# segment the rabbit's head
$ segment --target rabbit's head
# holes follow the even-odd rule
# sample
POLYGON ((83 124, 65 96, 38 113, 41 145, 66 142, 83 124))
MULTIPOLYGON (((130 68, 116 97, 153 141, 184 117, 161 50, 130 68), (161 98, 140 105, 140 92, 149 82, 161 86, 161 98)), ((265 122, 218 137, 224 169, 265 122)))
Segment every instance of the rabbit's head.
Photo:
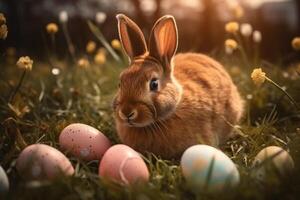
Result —
POLYGON ((173 76, 172 58, 176 52, 177 46, 177 29, 175 21, 173 17, 168 15, 164 16, 157 21, 154 26, 151 33, 148 45, 148 47, 143 34, 139 27, 130 19, 122 14, 117 15, 119 35, 122 46, 129 59, 130 66, 123 71, 120 76, 120 83, 119 88, 114 100, 113 104, 116 120, 125 125, 135 127, 144 127, 151 124, 157 120, 161 120, 166 118, 174 112, 181 98, 182 92, 182 88, 173 76))

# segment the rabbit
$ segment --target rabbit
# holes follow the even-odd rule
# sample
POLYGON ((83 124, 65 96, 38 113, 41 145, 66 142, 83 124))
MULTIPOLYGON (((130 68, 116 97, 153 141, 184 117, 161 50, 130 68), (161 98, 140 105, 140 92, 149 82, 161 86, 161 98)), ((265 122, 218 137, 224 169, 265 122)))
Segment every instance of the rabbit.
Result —
POLYGON ((200 143, 215 146, 225 142, 232 134, 232 126, 238 123, 243 113, 243 100, 232 80, 221 64, 206 55, 195 53, 180 53, 175 55, 178 43, 178 36, 177 27, 174 17, 170 15, 166 15, 157 20, 152 29, 148 45, 140 28, 129 18, 123 14, 117 15, 119 37, 124 51, 128 56, 130 66, 120 73, 119 88, 113 100, 113 109, 117 132, 120 141, 141 153, 149 152, 167 159, 178 158, 188 147, 200 143))

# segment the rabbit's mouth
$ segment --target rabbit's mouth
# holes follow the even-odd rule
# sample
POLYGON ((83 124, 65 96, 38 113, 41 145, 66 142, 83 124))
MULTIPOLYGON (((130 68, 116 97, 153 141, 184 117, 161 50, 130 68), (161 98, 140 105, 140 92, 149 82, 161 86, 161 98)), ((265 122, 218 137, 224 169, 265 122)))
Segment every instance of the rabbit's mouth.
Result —
POLYGON ((154 122, 149 122, 139 123, 127 120, 129 121, 123 123, 125 124, 125 125, 129 127, 144 128, 152 125, 154 122))

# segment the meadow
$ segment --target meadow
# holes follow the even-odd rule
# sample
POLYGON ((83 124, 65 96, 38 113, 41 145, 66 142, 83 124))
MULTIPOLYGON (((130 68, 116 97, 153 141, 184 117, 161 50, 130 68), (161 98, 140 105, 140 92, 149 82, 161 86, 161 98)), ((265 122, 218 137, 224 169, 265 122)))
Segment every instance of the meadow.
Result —
MULTIPOLYGON (((78 122, 90 125, 100 130, 115 144, 120 143, 116 133, 111 105, 112 99, 118 86, 119 73, 127 66, 127 59, 118 40, 107 41, 99 28, 93 22, 89 22, 90 31, 96 36, 87 44, 86 49, 75 49, 81 54, 75 54, 74 45, 70 42, 66 24, 68 19, 62 17, 61 24, 49 23, 44 30, 47 35, 48 62, 40 61, 38 57, 27 57, 19 58, 14 49, 1 49, 0 120, 0 163, 8 175, 10 182, 10 191, 2 198, 7 199, 134 199, 142 200, 153 199, 287 199, 296 199, 300 194, 300 112, 300 62, 286 65, 279 61, 269 62, 260 57, 259 49, 261 41, 265 36, 253 31, 248 25, 232 22, 227 23, 225 27, 228 39, 224 43, 224 47, 210 55, 224 65, 236 84, 245 101, 245 114, 240 124, 234 127, 236 136, 220 147, 233 161, 237 165, 241 178, 240 184, 235 188, 218 193, 210 193, 200 190, 196 192, 191 191, 182 175, 178 160, 164 160, 150 153, 143 157, 151 174, 149 183, 128 186, 120 185, 99 178, 98 173, 99 161, 86 162, 67 154, 75 169, 75 176, 62 178, 52 181, 28 181, 22 178, 16 170, 16 160, 21 151, 29 144, 40 143, 46 144, 59 149, 58 137, 63 128, 72 123, 78 122), (275 174, 268 177, 263 183, 253 176, 253 159, 260 150, 271 145, 280 146, 289 152, 295 162, 295 170, 288 176, 279 176, 275 174), (60 58, 55 50, 56 43, 55 36, 58 31, 63 31, 68 44, 65 48, 67 58, 60 58)), ((291 43, 295 54, 299 53, 300 45, 300 38, 295 38, 291 43)), ((0 37, 5 42, 5 31, 1 25, 0 37)))

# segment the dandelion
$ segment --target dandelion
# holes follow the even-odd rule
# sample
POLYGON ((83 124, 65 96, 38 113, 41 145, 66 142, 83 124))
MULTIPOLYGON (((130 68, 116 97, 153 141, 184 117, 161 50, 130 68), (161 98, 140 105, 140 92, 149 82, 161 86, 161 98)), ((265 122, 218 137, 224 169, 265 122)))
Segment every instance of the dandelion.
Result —
POLYGON ((292 104, 299 110, 300 108, 295 100, 287 93, 286 88, 287 87, 282 87, 280 86, 271 79, 267 77, 265 72, 263 72, 261 68, 255 68, 251 74, 251 77, 255 85, 259 86, 265 82, 266 81, 267 81, 276 87, 287 96, 292 104))
POLYGON ((244 16, 244 9, 239 5, 237 5, 233 7, 232 10, 233 13, 236 18, 238 19, 244 16))
POLYGON ((240 28, 241 34, 245 37, 249 37, 252 33, 253 29, 251 25, 248 23, 244 23, 242 24, 241 25, 241 30, 240 28))
POLYGON ((99 65, 101 65, 105 63, 106 61, 106 57, 104 53, 99 52, 95 55, 94 60, 94 62, 99 65))
POLYGON ((107 17, 106 13, 102 12, 97 12, 95 17, 95 21, 99 24, 101 24, 105 21, 107 17))
POLYGON ((266 76, 265 76, 266 74, 267 73, 263 72, 261 68, 255 68, 251 74, 251 77, 255 85, 260 86, 265 82, 266 76))
POLYGON ((0 14, 0 39, 6 40, 5 39, 7 38, 8 30, 6 23, 6 19, 4 15, 1 13, 0 14))
POLYGON ((253 41, 256 43, 260 43, 262 39, 262 35, 260 31, 256 30, 253 32, 253 41))
POLYGON ((62 23, 66 23, 68 20, 68 13, 64 10, 60 12, 59 15, 59 21, 62 23))
POLYGON ((296 37, 292 40, 291 44, 295 51, 296 50, 300 50, 300 37, 296 37))
POLYGON ((53 75, 59 75, 60 73, 60 69, 58 68, 52 68, 51 72, 52 72, 53 75))
POLYGON ((121 45, 119 40, 115 39, 111 41, 111 45, 113 48, 118 50, 121 49, 121 45))
POLYGON ((54 34, 58 32, 58 27, 56 23, 49 23, 48 25, 47 23, 46 30, 49 34, 54 34))
POLYGON ((86 46, 86 52, 92 54, 96 49, 96 43, 93 41, 89 41, 86 46))
POLYGON ((62 29, 65 37, 66 38, 69 52, 74 62, 76 62, 75 53, 75 48, 71 39, 68 29, 67 24, 68 20, 69 16, 68 18, 68 13, 64 10, 59 13, 59 21, 60 21, 62 25, 62 29))
POLYGON ((80 58, 82 59, 79 59, 77 64, 78 64, 79 67, 84 68, 88 68, 90 65, 89 61, 86 59, 84 58, 80 58))
POLYGON ((3 13, 0 13, 0 25, 6 24, 6 19, 3 13))
POLYGON ((253 95, 251 94, 247 94, 246 97, 246 99, 250 100, 253 99, 253 95))
POLYGON ((230 33, 234 33, 233 34, 237 32, 239 29, 239 24, 236 22, 228 22, 225 26, 225 28, 226 32, 230 33))
POLYGON ((227 39, 225 42, 225 46, 229 48, 234 50, 237 49, 238 45, 238 43, 233 39, 227 39))
POLYGON ((20 57, 16 64, 20 69, 24 69, 26 71, 30 71, 32 70, 33 60, 30 59, 30 57, 26 56, 22 57, 20 57))
POLYGON ((7 37, 8 31, 7 26, 8 25, 4 24, 0 26, 0 39, 1 39, 5 40, 7 37))
POLYGON ((225 52, 230 55, 231 53, 232 55, 233 51, 237 49, 238 45, 238 43, 233 39, 227 39, 225 42, 225 52))
POLYGON ((16 88, 11 96, 9 100, 9 102, 12 102, 13 101, 15 96, 19 90, 22 84, 27 71, 31 71, 32 70, 33 60, 30 59, 30 57, 26 56, 22 57, 20 57, 16 64, 19 68, 24 70, 22 74, 20 80, 19 78, 19 82, 16 88))

